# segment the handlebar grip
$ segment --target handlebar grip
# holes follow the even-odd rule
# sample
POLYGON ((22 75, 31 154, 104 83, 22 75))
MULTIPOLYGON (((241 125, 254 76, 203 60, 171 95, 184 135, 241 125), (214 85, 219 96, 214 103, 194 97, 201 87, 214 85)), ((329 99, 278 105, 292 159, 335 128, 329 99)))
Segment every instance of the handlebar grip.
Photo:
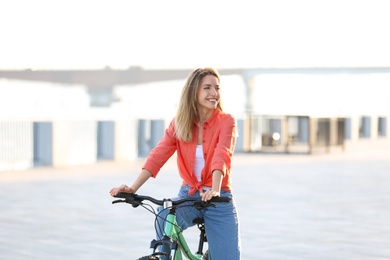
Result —
POLYGON ((208 202, 229 202, 233 199, 231 197, 214 197, 208 202))
POLYGON ((134 195, 136 194, 130 193, 121 192, 119 193, 113 197, 119 198, 130 199, 134 199, 134 195))

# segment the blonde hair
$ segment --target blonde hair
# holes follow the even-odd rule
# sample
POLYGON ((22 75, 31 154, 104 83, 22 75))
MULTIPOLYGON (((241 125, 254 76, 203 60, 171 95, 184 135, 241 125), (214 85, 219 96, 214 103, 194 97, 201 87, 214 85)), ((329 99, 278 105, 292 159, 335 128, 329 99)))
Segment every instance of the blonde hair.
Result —
MULTIPOLYGON (((220 83, 220 78, 219 74, 216 69, 210 68, 199 68, 191 72, 187 79, 185 84, 182 90, 180 99, 175 119, 175 131, 177 139, 182 140, 189 142, 192 141, 192 131, 195 119, 198 119, 197 102, 197 94, 202 80, 205 76, 210 75, 215 76, 220 83)), ((222 104, 220 98, 216 109, 223 112, 222 104)))

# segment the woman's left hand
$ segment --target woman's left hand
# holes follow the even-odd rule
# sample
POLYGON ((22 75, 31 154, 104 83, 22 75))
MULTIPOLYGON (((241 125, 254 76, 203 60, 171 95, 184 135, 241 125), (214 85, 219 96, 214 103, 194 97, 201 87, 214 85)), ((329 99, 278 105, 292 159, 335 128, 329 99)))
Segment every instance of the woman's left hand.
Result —
POLYGON ((215 191, 211 189, 210 189, 205 192, 201 192, 200 195, 202 197, 202 201, 208 201, 214 197, 218 197, 220 196, 220 192, 215 191))

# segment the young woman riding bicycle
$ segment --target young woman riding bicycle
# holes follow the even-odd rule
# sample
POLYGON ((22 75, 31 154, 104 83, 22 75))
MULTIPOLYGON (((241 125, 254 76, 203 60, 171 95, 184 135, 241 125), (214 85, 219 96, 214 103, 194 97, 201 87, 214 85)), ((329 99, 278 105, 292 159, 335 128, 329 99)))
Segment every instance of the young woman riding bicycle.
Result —
MULTIPOLYGON (((220 76, 214 68, 198 68, 189 75, 183 89, 175 118, 171 121, 162 138, 157 145, 150 153, 138 177, 131 186, 123 185, 111 189, 110 194, 114 196, 121 192, 134 193, 151 177, 155 178, 160 170, 169 158, 176 152, 179 174, 183 181, 178 194, 181 198, 192 196, 201 197, 203 201, 207 201, 216 196, 232 196, 231 165, 232 156, 235 148, 237 134, 236 121, 232 115, 224 113, 221 100, 220 76)), ((236 207, 233 198, 232 203, 219 203, 214 207, 201 210, 191 207, 177 209, 177 222, 183 230, 194 225, 193 220, 197 218, 203 218, 209 246, 209 259, 216 260, 240 260, 240 246, 239 223, 236 207)), ((161 238, 162 234, 158 232, 157 237, 161 238)))

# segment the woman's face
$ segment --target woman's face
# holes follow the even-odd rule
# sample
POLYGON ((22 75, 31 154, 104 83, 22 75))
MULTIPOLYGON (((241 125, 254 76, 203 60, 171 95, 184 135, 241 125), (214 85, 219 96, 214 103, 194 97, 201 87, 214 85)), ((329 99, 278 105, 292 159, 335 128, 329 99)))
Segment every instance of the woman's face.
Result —
POLYGON ((198 111, 211 110, 212 110, 216 109, 220 98, 220 89, 219 82, 218 78, 212 75, 207 75, 201 80, 200 87, 199 85, 197 96, 198 94, 198 111))

